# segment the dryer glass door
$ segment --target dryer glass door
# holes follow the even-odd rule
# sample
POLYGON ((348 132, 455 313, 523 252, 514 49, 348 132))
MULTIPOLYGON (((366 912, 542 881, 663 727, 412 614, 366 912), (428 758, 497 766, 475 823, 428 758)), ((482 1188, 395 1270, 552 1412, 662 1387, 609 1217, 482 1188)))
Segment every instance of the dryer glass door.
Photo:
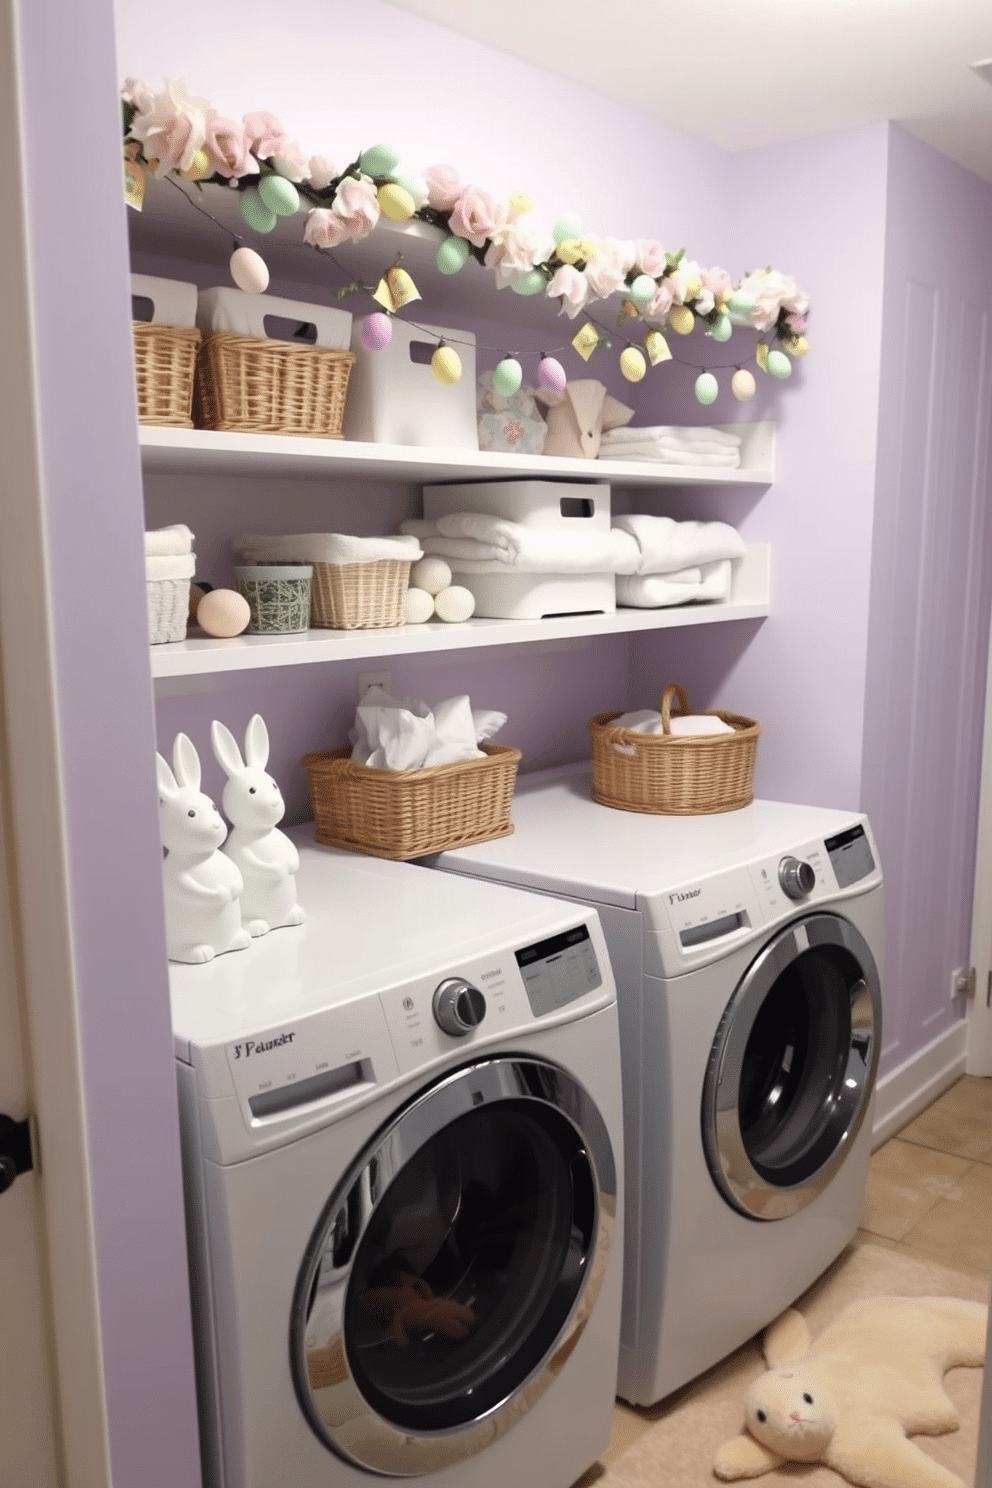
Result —
POLYGON ((606 1126, 584 1091, 559 1068, 538 1061, 497 1059, 462 1068, 419 1098, 381 1134, 328 1205, 303 1262, 294 1310, 291 1349, 299 1399, 320 1439, 359 1465, 390 1474, 417 1475, 473 1456, 530 1407, 562 1367, 591 1310, 605 1257, 616 1200, 616 1179, 606 1126))
POLYGON ((771 1220, 787 1217, 811 1203, 830 1181, 850 1149, 868 1109, 880 1048, 881 998, 878 974, 870 949, 856 927, 836 914, 816 914, 789 924, 761 951, 738 985, 717 1030, 704 1085, 702 1117, 703 1138, 711 1173, 727 1201, 752 1219, 771 1220))

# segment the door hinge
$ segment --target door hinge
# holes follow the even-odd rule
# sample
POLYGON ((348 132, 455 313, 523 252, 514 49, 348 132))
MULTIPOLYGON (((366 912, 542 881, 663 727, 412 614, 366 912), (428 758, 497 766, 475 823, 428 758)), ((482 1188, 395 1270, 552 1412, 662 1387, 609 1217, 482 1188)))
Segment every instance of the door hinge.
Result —
POLYGON ((32 1170, 34 1166, 30 1117, 17 1122, 4 1114, 0 1114, 0 1194, 6 1192, 13 1184, 19 1174, 32 1170))
POLYGON ((961 996, 973 998, 976 992, 976 970, 973 966, 969 968, 958 968, 952 974, 952 998, 961 996))

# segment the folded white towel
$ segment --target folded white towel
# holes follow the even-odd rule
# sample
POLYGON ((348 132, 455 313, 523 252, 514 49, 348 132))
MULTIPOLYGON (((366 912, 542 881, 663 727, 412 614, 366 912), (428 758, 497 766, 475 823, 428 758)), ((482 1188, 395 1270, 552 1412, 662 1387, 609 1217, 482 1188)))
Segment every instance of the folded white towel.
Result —
POLYGON ((613 446, 600 450, 599 458, 622 460, 651 460, 671 465, 734 469, 740 467, 740 457, 738 452, 715 447, 710 449, 683 447, 668 449, 658 442, 640 442, 627 445, 613 446))
POLYGON ((635 426, 629 425, 621 428, 603 431, 601 443, 609 445, 620 444, 632 441, 663 439, 670 442, 691 445, 700 443, 720 445, 729 448, 739 448, 741 441, 740 436, 723 430, 715 426, 635 426))
POLYGON ((616 529, 583 531, 525 525, 482 513, 452 513, 431 521, 410 519, 401 523, 404 532, 415 536, 422 544, 425 552, 454 560, 460 570, 472 573, 471 564, 498 564, 517 572, 584 573, 634 572, 638 558, 638 547, 629 534, 616 529))
POLYGON ((744 541, 733 527, 723 522, 677 521, 671 518, 640 514, 614 517, 613 527, 631 536, 639 548, 639 557, 635 568, 620 571, 642 574, 671 574, 690 568, 728 558, 741 558, 745 553, 744 541))
POLYGON ((729 598, 731 585, 731 563, 729 559, 702 566, 692 571, 700 575, 698 582, 686 582, 678 574, 641 574, 630 576, 617 575, 616 583, 616 603, 621 606, 643 608, 659 608, 700 601, 721 601, 729 598))
MULTIPOLYGON (((736 732, 733 727, 714 715, 679 715, 670 717, 670 734, 676 737, 725 734, 736 732)), ((664 730, 660 712, 656 710, 639 710, 619 717, 611 721, 610 727, 621 727, 632 731, 653 734, 663 734, 664 730)))
POLYGON ((190 528, 183 524, 176 524, 162 528, 145 532, 145 556, 174 556, 191 553, 194 535, 190 528))
POLYGON ((490 710, 472 710, 468 696, 463 695, 441 702, 432 709, 420 699, 398 700, 379 687, 367 691, 357 709, 354 726, 348 735, 353 745, 351 760, 377 768, 408 770, 483 756, 479 743, 498 731, 506 721, 506 715, 490 710))
POLYGON ((184 555, 172 556, 162 556, 156 555, 145 557, 146 580, 166 580, 191 578, 195 570, 195 559, 194 554, 188 553, 184 555))
POLYGON ((235 539, 233 546, 237 556, 248 563, 326 563, 335 564, 358 563, 392 559, 415 561, 424 555, 416 538, 407 536, 363 537, 338 533, 305 533, 285 535, 244 534, 235 539))

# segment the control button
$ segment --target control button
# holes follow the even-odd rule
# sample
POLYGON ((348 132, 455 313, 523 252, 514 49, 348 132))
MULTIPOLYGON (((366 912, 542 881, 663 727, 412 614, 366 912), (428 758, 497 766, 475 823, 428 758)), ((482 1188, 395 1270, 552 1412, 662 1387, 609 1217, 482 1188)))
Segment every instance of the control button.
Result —
POLYGON ((815 871, 810 863, 787 855, 779 864, 779 881, 782 889, 789 898, 795 900, 803 899, 811 893, 816 883, 815 871))
POLYGON ((486 1002, 482 992, 462 978, 448 978, 435 989, 432 1006, 435 1019, 442 1030, 453 1037, 463 1037, 481 1023, 486 1014, 486 1002))

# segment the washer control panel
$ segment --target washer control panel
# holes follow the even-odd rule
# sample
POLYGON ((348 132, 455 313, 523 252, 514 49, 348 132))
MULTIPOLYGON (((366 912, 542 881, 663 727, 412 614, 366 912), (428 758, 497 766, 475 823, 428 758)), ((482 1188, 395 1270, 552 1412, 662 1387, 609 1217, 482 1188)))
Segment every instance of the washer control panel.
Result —
POLYGON ((779 863, 778 876, 780 885, 784 893, 792 900, 799 901, 808 897, 812 892, 816 884, 816 877, 814 869, 808 861, 787 854, 779 863))

